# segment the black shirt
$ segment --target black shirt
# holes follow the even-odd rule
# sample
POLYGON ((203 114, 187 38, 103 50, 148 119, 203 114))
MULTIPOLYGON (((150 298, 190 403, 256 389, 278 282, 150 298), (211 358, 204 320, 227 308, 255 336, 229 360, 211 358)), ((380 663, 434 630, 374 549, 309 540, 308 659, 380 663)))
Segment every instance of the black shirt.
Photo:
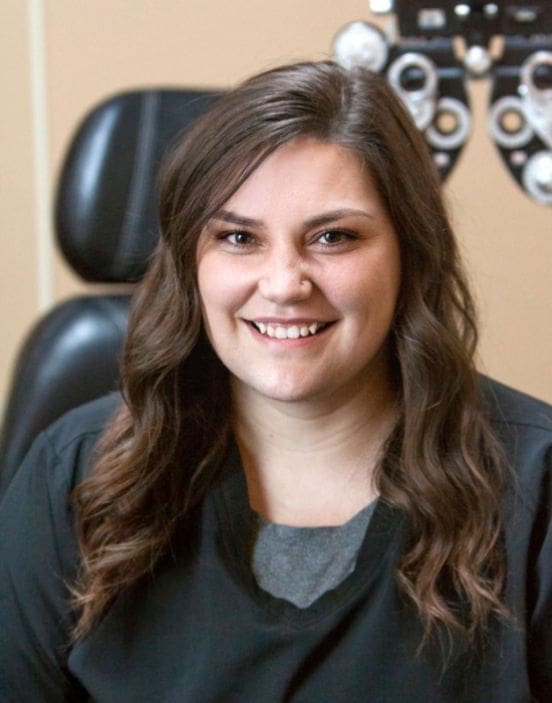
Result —
POLYGON ((246 485, 237 452, 231 452, 226 467, 204 501, 194 511, 177 535, 171 554, 159 563, 154 573, 122 593, 87 637, 70 647, 67 634, 74 622, 68 603, 67 584, 74 578, 78 560, 68 494, 88 470, 91 448, 120 399, 113 395, 70 413, 37 440, 0 506, 0 698, 7 703, 31 703, 93 700, 100 703, 246 702, 292 701, 296 703, 415 702, 517 703, 552 700, 552 531, 550 527, 552 418, 551 408, 497 384, 486 384, 494 424, 517 475, 505 504, 508 575, 507 600, 518 619, 517 626, 493 620, 483 640, 469 647, 459 638, 446 643, 446 664, 436 642, 417 653, 423 631, 415 608, 401 596, 395 582, 395 570, 408 538, 408 522, 401 512, 378 500, 353 572, 339 585, 302 610, 259 589, 249 565, 252 512, 248 505, 246 485))

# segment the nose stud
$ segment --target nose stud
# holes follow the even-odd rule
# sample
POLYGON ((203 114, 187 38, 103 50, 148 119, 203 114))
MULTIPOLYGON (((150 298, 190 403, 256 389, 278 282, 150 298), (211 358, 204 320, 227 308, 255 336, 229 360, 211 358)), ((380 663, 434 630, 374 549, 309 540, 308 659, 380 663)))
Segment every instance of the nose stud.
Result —
POLYGON ((272 266, 260 277, 259 284, 259 290, 264 297, 271 299, 281 304, 292 304, 296 302, 304 300, 310 296, 313 288, 313 284, 309 276, 304 272, 299 269, 295 262, 288 263, 284 262, 274 262, 272 266))

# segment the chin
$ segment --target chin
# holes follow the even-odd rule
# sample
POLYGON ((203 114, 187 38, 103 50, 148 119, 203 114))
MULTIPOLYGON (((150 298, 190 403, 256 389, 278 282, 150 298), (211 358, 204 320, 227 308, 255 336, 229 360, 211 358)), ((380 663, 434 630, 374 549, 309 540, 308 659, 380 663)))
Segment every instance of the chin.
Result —
POLYGON ((298 378, 283 377, 275 375, 273 378, 258 379, 234 377, 236 382, 244 390, 247 395, 251 394, 275 401, 292 403, 311 399, 320 394, 323 389, 320 384, 310 383, 305 379, 304 375, 298 378))
POLYGON ((253 390, 260 395, 275 401, 285 403, 298 403, 323 400, 325 397, 329 398, 335 395, 327 383, 308 383, 304 377, 294 382, 287 381, 285 382, 278 382, 271 384, 265 384, 253 386, 253 390))
POLYGON ((259 394, 270 399, 281 402, 299 402, 304 400, 308 400, 315 395, 312 391, 310 393, 307 389, 298 387, 287 387, 277 386, 279 387, 260 388, 256 389, 259 394))

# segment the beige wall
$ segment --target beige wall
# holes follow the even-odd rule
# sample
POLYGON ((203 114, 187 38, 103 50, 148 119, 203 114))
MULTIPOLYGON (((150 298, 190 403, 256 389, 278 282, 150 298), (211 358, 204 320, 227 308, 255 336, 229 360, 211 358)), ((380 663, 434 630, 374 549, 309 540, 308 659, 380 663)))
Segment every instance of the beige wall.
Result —
MULTIPOLYGON (((4 400, 15 355, 25 333, 43 311, 86 287, 69 272, 51 243, 49 212, 52 188, 67 142, 79 119, 98 101, 119 90, 142 86, 228 86, 256 70, 292 60, 327 57, 333 33, 349 20, 369 18, 367 0, 281 0, 272 3, 265 0, 31 0, 3 0, 1 40, 3 113, 1 137, 2 169, 1 181, 2 253, 0 284, 0 314, 4 328, 0 346, 0 406, 4 400)), ((552 292, 552 209, 536 205, 521 193, 503 168, 484 130, 488 84, 473 84, 474 108, 479 125, 446 189, 457 232, 470 267, 482 317, 481 364, 489 374, 552 402, 552 331, 550 323, 552 292)))

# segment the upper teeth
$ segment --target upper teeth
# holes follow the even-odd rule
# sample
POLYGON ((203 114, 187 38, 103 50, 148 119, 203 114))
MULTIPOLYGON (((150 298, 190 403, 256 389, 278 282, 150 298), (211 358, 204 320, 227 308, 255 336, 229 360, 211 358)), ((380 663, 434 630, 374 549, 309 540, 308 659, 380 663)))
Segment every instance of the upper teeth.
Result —
POLYGON ((300 337, 304 337, 315 334, 327 324, 319 321, 308 325, 297 326, 299 325, 286 326, 275 324, 265 324, 261 322, 255 322, 253 323, 260 333, 267 336, 279 339, 296 339, 300 337))

